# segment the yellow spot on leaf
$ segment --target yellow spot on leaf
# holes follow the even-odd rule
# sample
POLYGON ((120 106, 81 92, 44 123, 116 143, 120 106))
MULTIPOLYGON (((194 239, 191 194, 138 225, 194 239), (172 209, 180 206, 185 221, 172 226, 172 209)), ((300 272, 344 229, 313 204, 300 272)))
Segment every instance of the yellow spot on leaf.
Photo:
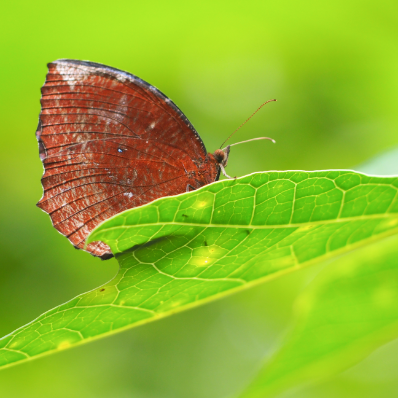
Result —
POLYGON ((301 232, 313 229, 316 226, 312 225, 309 225, 301 227, 297 230, 297 232, 301 232))
POLYGON ((390 220, 388 224, 388 226, 393 227, 397 225, 398 225, 398 218, 397 218, 390 220))
POLYGON ((216 260, 214 259, 210 259, 212 258, 206 257, 195 256, 190 259, 189 264, 198 267, 204 267, 209 265, 216 260))
POLYGON ((205 267, 211 265, 225 253, 225 250, 216 245, 211 245, 209 246, 204 246, 193 249, 192 256, 190 260, 189 259, 189 264, 198 267, 205 267))
POLYGON ((71 345, 72 344, 68 341, 63 341, 65 342, 61 342, 58 346, 57 348, 60 350, 62 350, 70 347, 71 345))

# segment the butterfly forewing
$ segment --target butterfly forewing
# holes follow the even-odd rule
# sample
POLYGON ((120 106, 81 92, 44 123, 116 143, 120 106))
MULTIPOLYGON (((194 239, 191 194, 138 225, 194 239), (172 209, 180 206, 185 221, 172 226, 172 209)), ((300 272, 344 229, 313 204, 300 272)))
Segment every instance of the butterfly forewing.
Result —
MULTIPOLYGON (((160 197, 185 192, 188 185, 197 188, 216 178, 217 171, 214 165, 206 179, 200 178, 198 171, 206 160, 206 150, 197 132, 175 104, 154 87, 133 75, 103 65, 73 60, 59 60, 48 65, 49 71, 42 92, 40 120, 37 132, 41 157, 45 170, 42 180, 44 195, 37 205, 49 214, 56 229, 69 238, 75 247, 83 249, 88 235, 98 224, 121 211, 147 203, 160 197)), ((107 259, 112 256, 109 247, 101 242, 95 242, 87 246, 87 252, 107 259)))

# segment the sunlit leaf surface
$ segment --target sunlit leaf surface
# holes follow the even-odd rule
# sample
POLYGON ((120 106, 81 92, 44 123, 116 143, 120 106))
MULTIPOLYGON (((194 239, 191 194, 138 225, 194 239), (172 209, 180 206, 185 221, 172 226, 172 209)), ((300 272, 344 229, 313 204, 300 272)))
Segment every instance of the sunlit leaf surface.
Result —
POLYGON ((174 197, 161 199, 145 206, 127 211, 108 220, 93 231, 90 241, 104 240, 116 255, 121 267, 117 276, 107 284, 82 295, 44 314, 34 321, 0 340, 0 364, 4 366, 97 338, 171 314, 266 280, 284 272, 293 271, 311 262, 318 261, 398 232, 397 178, 377 178, 346 171, 300 172, 292 171, 253 174, 239 179, 222 181, 193 192, 174 197))
MULTIPOLYGON (((297 320, 289 335, 281 342, 278 350, 274 353, 250 387, 241 397, 248 398, 275 397, 278 393, 306 382, 324 379, 357 363, 378 347, 398 337, 398 237, 395 236, 343 258, 336 260, 316 278, 297 300, 296 306, 297 320)), ((306 396, 305 392, 299 396, 306 396)))

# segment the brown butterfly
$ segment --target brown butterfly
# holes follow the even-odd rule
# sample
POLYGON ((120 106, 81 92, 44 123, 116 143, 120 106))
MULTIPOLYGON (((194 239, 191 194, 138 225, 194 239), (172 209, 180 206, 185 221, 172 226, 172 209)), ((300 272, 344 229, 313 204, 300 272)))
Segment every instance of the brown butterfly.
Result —
MULTIPOLYGON (((40 117, 36 135, 39 143, 40 156, 45 170, 42 180, 44 194, 37 206, 49 214, 56 229, 68 238, 76 248, 83 249, 88 235, 99 223, 124 210, 142 205, 164 196, 179 194, 217 181, 228 160, 229 146, 224 150, 218 149, 212 154, 208 154, 200 136, 185 116, 173 102, 152 85, 129 73, 97 63, 74 60, 59 60, 48 64, 49 71, 42 92, 40 117)), ((104 259, 112 257, 111 249, 102 242, 95 242, 88 245, 85 250, 104 259)))

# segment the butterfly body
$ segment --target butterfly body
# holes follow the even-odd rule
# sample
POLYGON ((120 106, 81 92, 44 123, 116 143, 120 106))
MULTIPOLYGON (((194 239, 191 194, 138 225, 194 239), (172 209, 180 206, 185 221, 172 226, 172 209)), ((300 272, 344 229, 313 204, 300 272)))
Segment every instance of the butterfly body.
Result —
MULTIPOLYGON (((174 103, 158 90, 134 75, 99 64, 73 60, 60 60, 49 64, 49 70, 46 81, 42 89, 41 110, 37 135, 40 155, 45 171, 41 181, 45 192, 37 205, 50 215, 55 228, 69 239, 75 247, 83 249, 88 235, 99 223, 124 210, 145 204, 160 197, 182 193, 205 185, 218 180, 221 168, 225 165, 229 154, 219 150, 209 155, 199 135, 185 116, 174 103)), ((87 245, 86 251, 105 259, 112 256, 109 247, 100 241, 87 245)))

